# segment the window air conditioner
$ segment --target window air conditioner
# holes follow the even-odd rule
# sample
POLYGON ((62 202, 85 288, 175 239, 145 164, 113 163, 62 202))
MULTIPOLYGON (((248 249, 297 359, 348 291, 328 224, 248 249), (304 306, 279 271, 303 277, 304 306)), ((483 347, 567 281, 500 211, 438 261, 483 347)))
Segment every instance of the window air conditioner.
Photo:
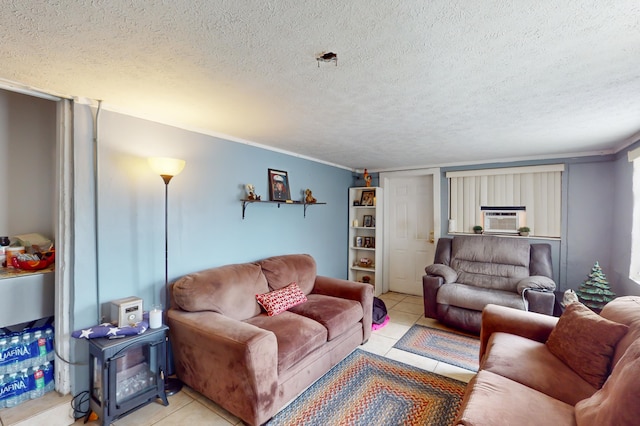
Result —
POLYGON ((518 234, 518 229, 521 227, 526 226, 526 206, 481 206, 481 210, 483 217, 483 223, 484 233, 518 234))

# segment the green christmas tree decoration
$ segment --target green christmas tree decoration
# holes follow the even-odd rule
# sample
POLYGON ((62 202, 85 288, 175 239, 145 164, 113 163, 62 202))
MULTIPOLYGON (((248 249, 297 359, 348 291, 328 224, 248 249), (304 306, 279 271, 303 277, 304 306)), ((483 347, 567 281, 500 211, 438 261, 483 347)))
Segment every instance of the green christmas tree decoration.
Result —
POLYGON ((596 312, 600 312, 606 304, 616 298, 616 295, 611 290, 605 275, 600 266, 598 261, 596 261, 587 279, 581 284, 576 293, 580 301, 585 305, 596 312))

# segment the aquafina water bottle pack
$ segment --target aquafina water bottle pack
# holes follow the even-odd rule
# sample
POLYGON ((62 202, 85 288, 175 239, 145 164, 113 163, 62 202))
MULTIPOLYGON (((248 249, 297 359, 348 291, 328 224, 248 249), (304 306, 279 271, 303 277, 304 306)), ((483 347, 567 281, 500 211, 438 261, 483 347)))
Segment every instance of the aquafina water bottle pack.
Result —
POLYGON ((39 397, 54 388, 52 362, 54 358, 53 330, 50 326, 0 335, 0 408, 13 407, 25 401, 39 397))

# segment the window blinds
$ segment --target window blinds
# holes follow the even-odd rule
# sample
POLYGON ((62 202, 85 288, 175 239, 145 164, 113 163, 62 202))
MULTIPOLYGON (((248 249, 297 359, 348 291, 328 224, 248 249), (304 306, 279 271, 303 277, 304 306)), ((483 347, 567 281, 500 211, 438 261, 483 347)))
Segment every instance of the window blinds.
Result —
POLYGON ((453 226, 450 232, 472 232, 473 226, 482 224, 481 206, 526 206, 526 224, 531 230, 531 235, 550 237, 561 237, 561 199, 562 177, 564 164, 538 166, 446 172, 449 183, 450 220, 453 226))

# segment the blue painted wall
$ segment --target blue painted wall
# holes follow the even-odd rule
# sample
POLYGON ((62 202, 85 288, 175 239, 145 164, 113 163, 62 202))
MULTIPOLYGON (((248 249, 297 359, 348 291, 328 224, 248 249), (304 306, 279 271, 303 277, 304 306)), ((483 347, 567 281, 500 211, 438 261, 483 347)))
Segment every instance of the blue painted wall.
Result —
MULTIPOLYGON (((618 243, 614 236, 614 219, 612 213, 617 190, 616 177, 616 157, 612 155, 505 163, 499 163, 443 168, 441 175, 441 214, 445 220, 448 216, 448 183, 445 175, 446 171, 539 165, 544 164, 564 164, 562 189, 563 193, 562 210, 562 235, 560 239, 542 239, 530 238, 531 242, 546 243, 551 244, 554 275, 559 290, 576 289, 586 278, 595 262, 599 261, 605 273, 614 273, 612 252, 618 243)), ((441 235, 448 235, 445 226, 441 235)), ((630 210, 630 205, 623 208, 630 210)), ((626 175, 623 180, 631 178, 626 175)))
MULTIPOLYGON (((148 167, 147 156, 167 156, 186 160, 186 168, 169 184, 169 279, 173 280, 187 273, 226 264, 248 262, 270 256, 291 253, 309 253, 316 259, 319 274, 342 278, 347 277, 347 242, 348 188, 352 182, 351 171, 248 145, 233 142, 104 110, 100 112, 98 122, 98 246, 99 258, 97 280, 95 270, 93 228, 94 224, 92 162, 93 155, 91 117, 92 111, 87 106, 75 105, 76 175, 80 177, 76 189, 76 271, 73 309, 74 329, 98 323, 98 305, 115 299, 134 295, 143 298, 146 307, 163 299, 164 271, 164 181, 148 167), (288 171, 292 198, 302 200, 304 189, 311 188, 316 199, 327 204, 308 207, 305 219, 302 205, 254 204, 248 206, 243 221, 241 200, 245 195, 244 184, 252 183, 265 201, 269 199, 267 168, 288 171)), ((74 394, 88 387, 88 367, 80 367, 75 370, 74 394)), ((86 359, 86 341, 74 343, 77 360, 86 359)))

